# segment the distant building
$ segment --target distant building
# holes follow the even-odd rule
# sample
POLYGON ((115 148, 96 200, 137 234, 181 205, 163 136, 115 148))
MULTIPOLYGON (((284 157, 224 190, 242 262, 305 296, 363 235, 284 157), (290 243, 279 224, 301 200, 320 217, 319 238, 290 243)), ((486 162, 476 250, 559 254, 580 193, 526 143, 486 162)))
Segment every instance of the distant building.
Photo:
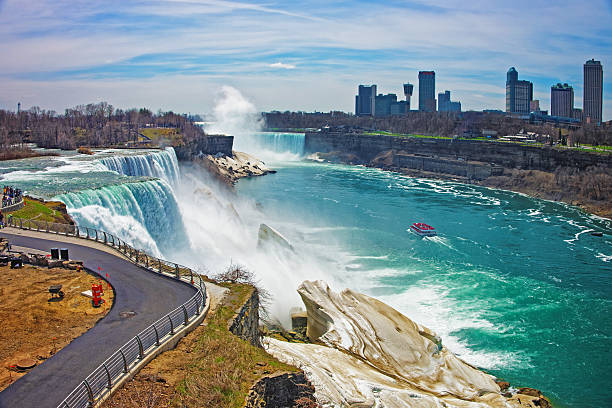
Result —
POLYGON ((409 83, 404 83, 403 86, 405 98, 407 105, 406 111, 407 113, 410 109, 410 100, 413 93, 413 85, 409 83))
POLYGON ((460 102, 455 102, 451 101, 450 91, 446 91, 443 93, 438 93, 438 112, 461 112, 461 106, 460 102))
POLYGON ((355 114, 358 116, 375 116, 375 110, 376 94, 377 86, 375 85, 368 86, 364 85, 359 85, 358 91, 358 95, 356 96, 355 109, 355 114))
POLYGON ((584 120, 591 123, 601 123, 602 119, 603 84, 603 69, 600 61, 596 61, 592 58, 584 64, 584 78, 583 113, 584 120))
POLYGON ((577 119, 581 121, 583 120, 583 110, 579 108, 574 108, 572 114, 572 118, 577 119))
POLYGON ((530 114, 530 103, 533 99, 533 84, 528 81, 518 79, 518 73, 514 67, 511 67, 507 73, 506 90, 506 113, 525 114, 530 114))
POLYGON ((391 106, 397 103, 397 94, 388 94, 386 95, 380 94, 375 97, 375 105, 374 116, 381 117, 387 116, 391 115, 391 106))
POLYGON ((532 100, 530 103, 530 112, 540 112, 540 109, 539 100, 532 100))
POLYGON ((573 117, 574 93, 573 88, 566 83, 564 84, 559 83, 551 87, 551 116, 571 118, 573 117))
POLYGON ((390 108, 390 114, 393 115, 404 115, 408 112, 410 111, 409 106, 409 101, 399 101, 397 102, 392 104, 390 108))
POLYGON ((436 112, 435 86, 435 71, 420 71, 418 76, 419 78, 419 111, 430 112, 436 112))

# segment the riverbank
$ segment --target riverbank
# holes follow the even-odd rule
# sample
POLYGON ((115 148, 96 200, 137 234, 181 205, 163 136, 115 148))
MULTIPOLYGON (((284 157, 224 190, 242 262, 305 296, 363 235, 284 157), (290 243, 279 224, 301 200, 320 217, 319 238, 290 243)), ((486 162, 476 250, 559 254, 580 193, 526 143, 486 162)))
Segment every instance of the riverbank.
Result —
POLYGON ((546 146, 535 146, 495 142, 426 138, 404 138, 382 135, 311 132, 306 134, 305 151, 314 160, 351 164, 358 164, 393 171, 415 177, 443 179, 524 193, 533 197, 562 202, 580 207, 589 212, 607 218, 612 217, 612 155, 580 150, 557 149, 546 146))
POLYGON ((55 152, 36 151, 32 149, 27 147, 21 148, 12 148, 0 150, 0 161, 13 160, 28 158, 50 156, 59 156, 59 154, 55 152))

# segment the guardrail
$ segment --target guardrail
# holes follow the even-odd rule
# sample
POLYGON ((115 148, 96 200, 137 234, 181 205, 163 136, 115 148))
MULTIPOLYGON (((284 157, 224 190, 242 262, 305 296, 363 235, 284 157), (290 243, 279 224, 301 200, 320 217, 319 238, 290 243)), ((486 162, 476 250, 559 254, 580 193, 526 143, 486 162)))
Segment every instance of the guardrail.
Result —
POLYGON ((25 203, 23 198, 22 196, 21 200, 12 204, 4 206, 1 207, 1 210, 6 213, 15 211, 20 209, 24 207, 25 203))
POLYGON ((187 301, 146 328, 126 343, 99 366, 61 402, 58 408, 81 408, 94 407, 99 399, 107 395, 115 384, 130 373, 131 369, 168 339, 175 335, 181 326, 186 326, 203 312, 207 297, 206 289, 198 273, 194 273, 190 268, 153 257, 132 247, 114 235, 92 228, 66 224, 60 224, 28 219, 24 219, 8 216, 7 225, 22 229, 58 234, 90 240, 102 243, 114 249, 128 258, 131 262, 152 272, 167 275, 179 280, 186 280, 197 288, 197 293, 187 301))

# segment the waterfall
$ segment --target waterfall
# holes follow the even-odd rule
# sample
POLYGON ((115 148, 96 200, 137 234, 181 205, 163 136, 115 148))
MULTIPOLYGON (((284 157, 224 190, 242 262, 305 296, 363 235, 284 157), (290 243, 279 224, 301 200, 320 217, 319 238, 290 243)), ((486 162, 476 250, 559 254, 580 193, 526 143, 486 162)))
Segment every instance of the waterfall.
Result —
MULTIPOLYGON (((69 213, 79 226, 86 226, 104 230, 117 236, 136 247, 144 249, 158 257, 165 252, 181 249, 188 245, 188 240, 177 202, 172 189, 166 181, 162 179, 137 182, 119 184, 100 188, 62 194, 54 198, 65 203, 69 213)), ((140 160, 135 160, 131 163, 144 163, 140 160)))
POLYGON ((254 132, 253 132, 247 134, 235 136, 234 143, 234 150, 249 153, 260 159, 266 160, 279 161, 288 160, 292 161, 301 159, 304 152, 305 135, 301 133, 254 132))
POLYGON ((256 135, 260 145, 266 149, 278 153, 289 153, 302 156, 304 152, 304 147, 305 135, 297 133, 283 133, 261 132, 256 135))
POLYGON ((177 158, 173 148, 169 147, 164 150, 135 155, 118 155, 99 159, 99 162, 108 169, 127 176, 137 176, 154 177, 163 179, 171 185, 176 185, 179 178, 179 170, 177 158))

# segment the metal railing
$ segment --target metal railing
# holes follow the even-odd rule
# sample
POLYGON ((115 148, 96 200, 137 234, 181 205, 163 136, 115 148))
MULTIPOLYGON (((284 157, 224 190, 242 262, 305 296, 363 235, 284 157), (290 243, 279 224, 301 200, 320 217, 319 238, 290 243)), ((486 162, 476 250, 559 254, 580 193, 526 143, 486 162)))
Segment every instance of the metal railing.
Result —
POLYGON ((130 373, 131 369, 184 326, 189 325, 204 309, 207 297, 206 289, 198 273, 193 272, 190 268, 154 257, 134 248, 114 235, 92 228, 66 224, 51 223, 42 221, 7 216, 7 225, 17 228, 57 234, 95 241, 107 245, 125 256, 133 263, 152 272, 166 275, 179 280, 186 280, 197 288, 197 293, 187 301, 158 320, 131 339, 116 351, 75 388, 60 404, 57 408, 81 408, 94 407, 99 400, 109 392, 115 384, 130 373))

